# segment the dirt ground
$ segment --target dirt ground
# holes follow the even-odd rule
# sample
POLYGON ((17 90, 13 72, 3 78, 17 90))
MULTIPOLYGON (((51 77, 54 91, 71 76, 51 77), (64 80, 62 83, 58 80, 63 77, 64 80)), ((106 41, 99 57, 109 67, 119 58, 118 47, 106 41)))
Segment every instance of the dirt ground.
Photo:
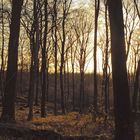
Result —
MULTIPOLYGON (((57 133, 63 136, 75 136, 80 137, 78 136, 89 137, 98 137, 99 139, 108 140, 112 140, 114 135, 114 124, 113 117, 111 116, 106 116, 103 114, 98 114, 98 116, 95 121, 94 114, 90 112, 85 114, 80 114, 77 112, 69 112, 64 115, 59 114, 61 115, 54 116, 52 112, 53 112, 53 103, 49 103, 45 106, 47 106, 47 114, 46 118, 41 118, 40 115, 40 106, 35 106, 34 109, 34 117, 32 121, 27 121, 28 109, 24 98, 19 98, 20 101, 17 102, 16 107, 16 118, 17 122, 16 125, 27 128, 37 131, 48 131, 57 133)), ((135 123, 136 136, 136 140, 140 140, 140 116, 139 113, 136 118, 138 119, 135 123)), ((6 137, 0 137, 0 140, 7 140, 10 138, 5 136, 6 137)), ((9 139, 12 140, 12 138, 9 139)))

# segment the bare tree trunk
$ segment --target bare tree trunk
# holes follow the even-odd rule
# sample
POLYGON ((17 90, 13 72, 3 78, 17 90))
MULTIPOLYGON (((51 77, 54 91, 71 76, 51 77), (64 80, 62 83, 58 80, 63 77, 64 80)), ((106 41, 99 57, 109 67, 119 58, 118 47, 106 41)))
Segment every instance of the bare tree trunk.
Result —
POLYGON ((67 83, 67 101, 69 104, 70 92, 70 81, 69 68, 69 63, 68 54, 68 50, 66 54, 66 58, 67 62, 66 60, 67 72, 67 81, 66 79, 67 83))
POLYGON ((109 16, 110 20, 111 40, 112 65, 113 83, 114 100, 115 120, 115 140, 134 140, 134 129, 133 125, 132 116, 130 105, 129 89, 128 84, 127 74, 126 65, 126 54, 125 47, 124 28, 123 18, 122 5, 122 1, 120 0, 108 0, 109 16))
POLYGON ((74 69, 74 65, 72 65, 72 98, 73 108, 73 112, 75 109, 75 78, 74 69))
MULTIPOLYGON (((64 59, 62 55, 60 56, 62 57, 61 60, 60 73, 60 82, 61 96, 61 104, 62 114, 65 114, 65 110, 64 97, 64 86, 63 83, 64 83, 63 79, 64 81, 63 76, 63 68, 64 64, 62 63, 64 63, 64 59)), ((62 52, 62 54, 63 54, 63 53, 62 52)))
POLYGON ((62 113, 65 114, 65 108, 64 93, 64 84, 63 86, 64 82, 64 74, 63 76, 64 62, 65 64, 64 58, 65 52, 64 54, 65 48, 65 42, 66 36, 65 29, 66 15, 66 6, 67 2, 68 1, 64 0, 63 5, 63 12, 62 27, 62 35, 61 50, 61 57, 60 72, 60 83, 61 97, 61 105, 62 113))
POLYGON ((32 40, 31 51, 32 55, 31 62, 33 66, 32 69, 33 67, 32 74, 31 74, 33 81, 32 80, 31 94, 32 99, 31 97, 30 99, 29 108, 29 112, 27 120, 29 121, 33 119, 33 110, 34 94, 36 93, 37 79, 37 74, 38 64, 38 60, 39 44, 39 34, 40 36, 39 32, 40 34, 39 29, 39 21, 38 17, 39 19, 38 10, 39 10, 38 7, 38 1, 36 0, 34 0, 33 7, 34 11, 33 15, 34 14, 33 28, 33 32, 31 36, 32 37, 31 42, 32 40))
MULTIPOLYGON (((63 73, 63 83, 64 97, 64 102, 65 110, 67 110, 67 96, 68 98, 67 91, 67 75, 66 62, 66 58, 65 58, 64 59, 63 73)), ((66 54, 65 56, 66 57, 66 54)))
POLYGON ((104 88, 105 98, 105 112, 107 113, 108 112, 109 104, 109 92, 108 94, 109 90, 108 88, 109 86, 109 82, 108 67, 108 61, 109 57, 108 59, 109 51, 109 46, 108 31, 108 14, 107 9, 107 5, 105 2, 105 19, 106 33, 106 44, 105 48, 106 46, 105 51, 105 70, 104 68, 105 74, 105 84, 104 82, 105 86, 104 88))
POLYGON ((140 61, 139 59, 136 73, 134 84, 134 90, 132 103, 133 107, 133 109, 136 113, 137 111, 137 105, 138 101, 137 103, 138 96, 139 84, 140 67, 140 61))
POLYGON ((24 62, 23 57, 23 45, 21 45, 21 62, 20 75, 20 94, 23 95, 23 60, 24 62))
POLYGON ((46 91, 47 95, 46 93, 46 99, 48 103, 49 99, 49 70, 48 72, 49 68, 48 70, 49 66, 49 63, 47 63, 48 65, 46 69, 46 73, 47 81, 46 79, 47 83, 46 91))
POLYGON ((81 70, 80 75, 80 113, 83 113, 84 109, 84 72, 85 71, 81 70))
POLYGON ((3 106, 2 111, 1 120, 7 121, 11 121, 15 120, 15 105, 16 89, 16 85, 17 71, 18 53, 19 34, 20 32, 20 18, 23 1, 24 0, 12 0, 12 14, 10 28, 10 35, 8 49, 8 61, 7 70, 6 81, 4 94, 3 101, 3 106))
POLYGON ((45 117, 46 115, 46 107, 45 109, 46 102, 45 104, 46 100, 46 50, 47 38, 48 24, 48 7, 47 9, 48 5, 48 0, 45 0, 44 8, 45 10, 45 24, 44 35, 44 39, 42 51, 42 91, 41 106, 41 117, 45 117))
POLYGON ((71 47, 71 60, 72 74, 72 102, 73 112, 75 109, 75 72, 74 68, 75 70, 74 65, 75 59, 74 56, 76 55, 72 55, 75 54, 75 50, 74 53, 73 52, 72 45, 71 47))
POLYGON ((97 36, 98 22, 99 11, 100 5, 100 0, 95 0, 95 22, 94 37, 94 94, 93 103, 95 111, 97 111, 98 107, 97 106, 98 95, 97 82, 97 36))
POLYGON ((55 63, 54 61, 55 65, 54 63, 55 67, 54 65, 55 69, 55 73, 54 84, 54 114, 57 115, 57 78, 58 80, 57 71, 57 64, 58 66, 57 57, 57 52, 58 54, 57 45, 58 45, 57 42, 57 0, 54 0, 53 8, 52 21, 52 37, 54 49, 54 55, 55 63))
POLYGON ((29 79, 29 87, 28 92, 28 96, 27 100, 28 98, 27 106, 29 106, 30 99, 31 93, 32 79, 32 75, 31 77, 32 73, 32 71, 33 67, 32 69, 33 65, 32 58, 31 58, 30 71, 29 69, 30 74, 29 79))
POLYGON ((32 120, 33 116, 33 108, 34 94, 34 70, 33 57, 31 57, 31 61, 30 72, 30 76, 29 87, 28 100, 29 112, 27 120, 30 120, 28 121, 32 120))
POLYGON ((36 79, 36 88, 35 92, 36 90, 35 95, 35 105, 38 106, 39 104, 39 100, 38 102, 39 96, 39 60, 37 60, 37 66, 36 79))
POLYGON ((2 1, 2 15, 1 20, 2 24, 1 22, 2 26, 2 33, 1 31, 2 39, 2 44, 1 57, 1 63, 0 76, 0 90, 2 98, 3 96, 4 92, 3 94, 4 90, 4 54, 5 40, 4 33, 5 35, 4 29, 5 31, 4 22, 4 16, 3 9, 4 11, 3 7, 4 5, 3 4, 3 0, 2 1))

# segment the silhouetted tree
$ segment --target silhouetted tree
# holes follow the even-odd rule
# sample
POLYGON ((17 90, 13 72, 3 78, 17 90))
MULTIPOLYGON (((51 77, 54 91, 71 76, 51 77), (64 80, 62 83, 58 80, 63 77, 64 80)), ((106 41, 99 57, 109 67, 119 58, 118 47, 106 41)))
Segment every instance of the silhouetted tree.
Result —
MULTIPOLYGON (((89 42, 90 34, 92 30, 92 25, 93 25, 90 19, 89 13, 85 10, 83 9, 81 9, 74 12, 73 24, 72 27, 74 30, 74 35, 73 35, 76 39, 76 43, 75 41, 72 43, 75 43, 75 46, 72 46, 77 48, 73 49, 75 48, 70 48, 74 51, 71 53, 72 57, 76 57, 76 61, 75 60, 75 58, 71 58, 72 63, 72 67, 73 69, 74 65, 73 63, 75 62, 78 61, 78 67, 80 74, 79 93, 79 102, 78 100, 79 106, 79 112, 82 113, 83 113, 85 105, 85 77, 86 65, 86 61, 90 51, 88 44, 89 42)), ((74 95, 73 96, 74 98, 74 95)))
POLYGON ((45 104, 46 100, 46 90, 47 92, 46 88, 47 84, 46 83, 46 67, 47 69, 46 64, 46 51, 47 39, 48 25, 48 0, 45 0, 44 6, 45 14, 45 23, 44 36, 42 50, 42 91, 41 106, 41 117, 45 117, 46 116, 46 112, 45 108, 46 102, 45 104))
POLYGON ((34 0, 33 5, 33 22, 30 37, 31 35, 30 39, 32 40, 30 42, 31 46, 30 44, 31 54, 31 63, 30 82, 31 82, 30 85, 29 97, 28 101, 29 99, 28 105, 29 103, 29 107, 28 120, 32 120, 33 116, 33 111, 34 99, 36 91, 38 84, 37 86, 38 79, 39 65, 38 56, 40 45, 39 41, 40 37, 39 26, 39 11, 38 13, 40 6, 39 8, 39 4, 38 0, 34 0))
POLYGON ((16 88, 16 83, 17 71, 18 53, 19 34, 20 32, 20 19, 21 11, 23 3, 23 0, 12 0, 12 14, 10 28, 10 34, 8 48, 8 60, 7 71, 5 87, 3 101, 3 106, 2 111, 1 120, 7 121, 11 121, 15 120, 15 106, 16 88))
POLYGON ((53 3, 53 8, 51 16, 52 16, 52 30, 51 30, 52 32, 51 37, 52 35, 52 39, 54 50, 54 60, 55 58, 54 62, 54 66, 55 68, 54 67, 55 71, 54 73, 55 77, 54 75, 55 78, 54 81, 55 79, 54 84, 54 114, 57 115, 57 81, 58 77, 57 73, 58 69, 57 71, 58 63, 58 44, 57 29, 57 17, 58 19, 57 14, 57 0, 54 0, 53 3))
POLYGON ((93 55, 94 59, 94 87, 93 96, 94 94, 93 99, 93 103, 95 111, 97 111, 98 106, 97 108, 98 93, 97 84, 98 86, 97 81, 97 36, 98 22, 99 13, 100 7, 100 0, 95 0, 95 21, 94 36, 94 51, 93 55))
POLYGON ((3 96, 3 91, 4 93, 3 89, 4 91, 4 55, 5 41, 5 36, 4 38, 5 34, 5 30, 4 17, 4 1, 2 0, 1 3, 1 21, 2 27, 1 25, 2 29, 1 34, 2 38, 1 43, 2 43, 1 54, 1 61, 0 76, 0 88, 1 96, 3 96))
POLYGON ((71 2, 71 0, 63 0, 62 3, 62 18, 61 27, 62 31, 61 44, 61 52, 60 56, 61 54, 60 67, 60 82, 61 98, 61 105, 62 113, 65 114, 65 102, 64 95, 65 97, 64 92, 64 72, 63 74, 64 67, 65 57, 65 53, 66 37, 66 21, 68 13, 70 8, 71 2))
POLYGON ((126 65, 126 54, 125 47, 124 28, 123 18, 122 5, 122 1, 120 0, 108 0, 108 5, 110 22, 111 38, 111 44, 112 62, 112 66, 113 84, 114 100, 115 120, 115 140, 123 140, 125 139, 130 140, 134 140, 134 129, 133 125, 132 116, 130 105, 129 89, 128 84, 127 74, 126 65))
POLYGON ((106 32, 106 36, 105 51, 105 60, 104 69, 103 74, 104 72, 103 76, 104 82, 104 89, 105 101, 104 99, 105 103, 104 106, 105 104, 105 111, 107 114, 109 107, 109 71, 108 73, 109 69, 108 71, 109 67, 109 50, 110 52, 109 45, 109 35, 108 31, 109 33, 108 26, 108 15, 107 2, 105 2, 105 22, 106 32))
POLYGON ((132 99, 133 103, 132 101, 133 105, 132 103, 134 111, 136 112, 137 111, 137 107, 138 101, 137 103, 138 99, 137 101, 138 97, 139 83, 140 67, 140 61, 139 59, 136 73, 134 84, 134 87, 133 100, 132 99))

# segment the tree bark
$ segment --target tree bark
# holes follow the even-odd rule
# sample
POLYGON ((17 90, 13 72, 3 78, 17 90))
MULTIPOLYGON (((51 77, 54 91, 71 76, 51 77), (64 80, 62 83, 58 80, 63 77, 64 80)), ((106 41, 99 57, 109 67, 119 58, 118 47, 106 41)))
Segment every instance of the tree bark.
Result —
POLYGON ((105 111, 107 114, 109 107, 109 88, 108 90, 109 86, 109 81, 108 66, 108 61, 109 57, 108 59, 109 51, 109 43, 108 28, 108 16, 107 3, 105 3, 105 19, 106 33, 106 43, 105 48, 106 46, 105 51, 105 67, 104 71, 105 75, 104 79, 106 80, 104 82, 105 86, 104 84, 105 88, 104 86, 105 100, 105 111))
POLYGON ((8 61, 7 70, 6 81, 4 94, 3 101, 3 106, 2 111, 1 120, 7 121, 11 121, 15 120, 15 105, 16 87, 17 70, 18 54, 18 45, 19 41, 20 25, 20 19, 21 11, 23 3, 23 0, 13 0, 12 3, 12 14, 10 28, 10 35, 8 47, 8 61))
POLYGON ((140 68, 140 61, 139 59, 136 73, 136 75, 134 83, 134 91, 132 103, 133 107, 132 105, 134 111, 137 112, 137 102, 138 94, 139 86, 139 82, 140 68))
POLYGON ((133 125, 132 116, 130 105, 129 89, 128 84, 127 74, 126 65, 126 54, 125 47, 124 28, 123 19, 122 4, 121 0, 108 0, 108 6, 110 22, 111 40, 111 46, 112 60, 112 64, 113 84, 114 99, 115 121, 115 140, 134 140, 134 129, 133 125))
POLYGON ((58 56, 57 44, 58 46, 57 42, 58 38, 57 40, 57 0, 54 0, 53 7, 52 22, 52 36, 54 51, 54 58, 55 59, 54 62, 55 60, 54 64, 55 72, 54 76, 55 74, 54 79, 54 114, 57 115, 57 81, 58 77, 57 72, 58 63, 57 60, 58 62, 57 56, 58 58, 57 54, 58 56))
POLYGON ((64 0, 63 5, 63 12, 62 27, 62 34, 61 49, 61 57, 60 72, 60 83, 61 97, 61 105, 62 113, 65 114, 65 102, 64 99, 65 101, 64 96, 64 73, 63 72, 64 66, 65 60, 64 62, 65 48, 66 34, 65 28, 66 20, 66 8, 67 2, 68 1, 64 0))
POLYGON ((94 59, 94 92, 93 96, 94 94, 93 99, 93 103, 95 111, 97 111, 97 107, 98 109, 97 104, 98 96, 97 81, 97 36, 98 22, 99 10, 100 4, 100 0, 95 0, 95 22, 94 37, 94 55, 93 53, 94 59))
POLYGON ((1 57, 1 62, 0 77, 0 89, 1 95, 3 98, 4 86, 4 77, 5 79, 4 74, 4 54, 5 40, 5 33, 4 18, 4 12, 3 14, 4 10, 4 1, 2 0, 1 4, 2 3, 1 9, 2 13, 1 17, 2 16, 1 18, 2 30, 1 34, 2 38, 1 42, 2 42, 1 46, 2 44, 1 57))
POLYGON ((39 9, 38 4, 38 0, 34 0, 33 7, 33 18, 34 16, 32 28, 33 30, 31 32, 31 56, 32 54, 31 58, 32 72, 31 77, 32 75, 32 81, 31 94, 29 104, 29 112, 27 120, 29 121, 32 120, 33 116, 33 112, 34 98, 36 91, 37 87, 36 89, 37 83, 37 70, 39 65, 38 62, 38 54, 40 45, 39 42, 39 36, 40 38, 39 29, 39 17, 38 13, 39 15, 38 11, 39 9))
POLYGON ((47 38, 48 24, 48 8, 47 10, 48 4, 48 0, 45 0, 44 8, 45 10, 45 24, 44 35, 44 39, 42 51, 42 91, 41 106, 41 117, 45 117, 46 115, 46 107, 45 109, 46 102, 45 104, 46 100, 46 90, 47 92, 46 87, 46 52, 47 38))

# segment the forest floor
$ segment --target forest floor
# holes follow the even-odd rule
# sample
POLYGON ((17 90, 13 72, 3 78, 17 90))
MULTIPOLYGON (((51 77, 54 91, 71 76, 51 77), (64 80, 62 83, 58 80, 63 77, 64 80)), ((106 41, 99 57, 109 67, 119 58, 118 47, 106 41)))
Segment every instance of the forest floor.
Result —
MULTIPOLYGON (((17 115, 16 113, 17 118, 20 122, 24 122, 24 125, 36 130, 48 130, 53 131, 60 134, 64 136, 80 136, 97 137, 101 137, 107 140, 111 140, 112 138, 114 125, 112 120, 108 118, 108 120, 104 120, 106 119, 102 116, 98 116, 96 119, 96 121, 93 121, 93 117, 91 113, 84 114, 80 114, 77 112, 71 112, 67 113, 64 115, 59 115, 55 116, 51 113, 48 112, 46 118, 41 118, 40 115, 40 107, 38 106, 37 105, 34 109, 34 117, 32 121, 28 122, 26 121, 27 119, 27 112, 28 114, 27 108, 22 106, 18 106, 17 109, 17 115)), ((49 109, 49 104, 51 109, 51 104, 50 102, 47 106, 49 109)))
MULTIPOLYGON (((95 138, 96 136, 96 140, 112 140, 114 135, 114 122, 112 117, 108 116, 106 117, 99 114, 95 121, 92 113, 80 114, 77 112, 71 112, 67 113, 64 115, 59 115, 55 116, 50 112, 52 112, 53 104, 49 103, 48 105, 47 103, 47 108, 48 112, 46 118, 41 118, 40 115, 40 106, 35 106, 34 109, 34 118, 31 122, 27 121, 28 109, 25 103, 17 103, 16 112, 16 120, 17 120, 16 124, 11 124, 10 125, 10 129, 15 125, 15 128, 19 131, 21 127, 23 132, 23 128, 26 129, 26 128, 37 132, 43 131, 45 132, 46 131, 50 133, 55 132, 56 134, 60 134, 61 136, 80 137, 87 137, 87 138, 83 140, 88 140, 91 138, 95 138)), ((136 140, 140 140, 140 120, 136 122, 136 132, 137 136, 136 140)), ((11 135, 9 139, 9 137, 0 137, 0 140, 12 140, 12 139, 11 135)), ((1 124, 0 122, 0 131, 2 126, 6 127, 6 124, 1 124)), ((9 130, 9 124, 7 124, 8 128, 9 130)), ((51 138, 47 140, 54 140, 51 138)), ((35 137, 33 140, 37 140, 35 137)), ((17 138, 14 140, 18 140, 17 138)))

